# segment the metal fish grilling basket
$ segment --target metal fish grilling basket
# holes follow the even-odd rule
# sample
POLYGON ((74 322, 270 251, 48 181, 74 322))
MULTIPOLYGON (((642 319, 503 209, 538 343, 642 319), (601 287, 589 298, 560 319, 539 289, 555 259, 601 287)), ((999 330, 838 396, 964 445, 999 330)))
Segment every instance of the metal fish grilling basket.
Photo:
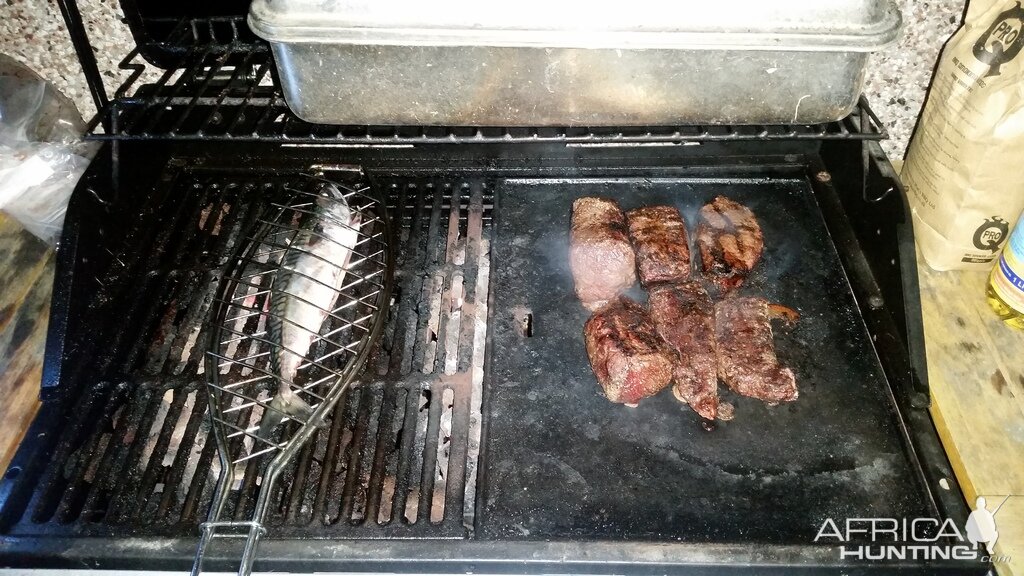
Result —
POLYGON ((213 308, 213 330, 205 366, 211 421, 217 439, 221 470, 208 521, 201 525, 201 538, 192 572, 198 575, 211 543, 217 537, 244 539, 238 574, 251 572, 259 539, 267 532, 263 524, 274 486, 284 467, 318 428, 323 426, 337 401, 354 380, 383 327, 391 292, 392 264, 386 208, 365 186, 346 186, 311 175, 303 189, 286 188, 284 197, 272 199, 224 273, 213 308), (260 490, 248 521, 226 519, 225 510, 237 478, 258 478, 260 490))

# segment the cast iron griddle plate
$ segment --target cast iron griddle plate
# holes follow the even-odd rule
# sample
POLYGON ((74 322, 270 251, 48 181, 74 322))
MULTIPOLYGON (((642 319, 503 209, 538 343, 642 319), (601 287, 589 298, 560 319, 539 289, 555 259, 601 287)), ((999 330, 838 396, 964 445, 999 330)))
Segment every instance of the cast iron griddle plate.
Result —
MULTIPOLYGON (((810 544, 825 517, 913 517, 927 513, 926 499, 912 464, 883 374, 809 184, 800 180, 708 181, 625 179, 556 181, 519 180, 503 182, 498 188, 500 215, 493 251, 493 288, 492 359, 484 406, 487 424, 480 533, 484 538, 547 539, 627 539, 810 544), (741 293, 759 294, 799 310, 802 319, 791 332, 775 327, 778 357, 796 373, 801 398, 794 403, 773 407, 726 392, 722 396, 736 404, 735 419, 710 432, 702 430, 699 417, 666 391, 632 409, 603 399, 586 357, 581 329, 589 314, 576 300, 566 258, 572 200, 587 195, 616 198, 624 209, 662 203, 678 206, 693 231, 698 207, 722 193, 752 208, 764 229, 765 255, 741 293), (532 337, 524 336, 512 311, 532 314, 532 337)), ((646 295, 636 287, 631 295, 643 301, 646 295)))

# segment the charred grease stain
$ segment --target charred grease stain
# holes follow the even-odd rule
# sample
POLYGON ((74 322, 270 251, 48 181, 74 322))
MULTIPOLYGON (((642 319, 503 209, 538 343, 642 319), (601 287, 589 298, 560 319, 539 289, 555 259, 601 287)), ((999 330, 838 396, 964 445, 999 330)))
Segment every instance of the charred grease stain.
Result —
POLYGON ((1008 384, 1004 376, 1000 370, 996 370, 993 374, 990 380, 991 384, 995 389, 998 394, 1002 395, 1007 389, 1008 384))
POLYGON ((26 232, 17 239, 20 243, 10 256, 11 260, 7 265, 10 270, 28 270, 41 260, 46 257, 47 247, 45 243, 26 232))
POLYGON ((41 367, 36 361, 23 368, 13 381, 8 393, 12 394, 27 386, 36 386, 40 383, 37 374, 41 367))
POLYGON ((13 316, 15 312, 15 307, 13 304, 9 304, 2 309, 0 309, 0 330, 7 326, 13 316))
POLYGON ((960 341, 958 346, 961 350, 969 354, 977 352, 982 349, 980 345, 970 342, 964 341, 960 341))
POLYGON ((962 328, 966 327, 966 323, 964 319, 961 317, 957 316, 955 322, 956 320, 957 325, 962 328))
POLYGON ((34 310, 28 313, 19 314, 15 323, 9 346, 11 350, 18 350, 32 335, 35 331, 37 324, 41 321, 46 321, 46 315, 40 314, 38 310, 34 310))

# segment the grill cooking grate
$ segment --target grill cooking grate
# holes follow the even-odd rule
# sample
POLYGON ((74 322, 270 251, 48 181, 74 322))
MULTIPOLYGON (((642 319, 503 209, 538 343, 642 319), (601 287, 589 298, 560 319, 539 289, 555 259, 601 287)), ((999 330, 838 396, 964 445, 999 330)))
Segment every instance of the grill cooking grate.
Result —
POLYGON ((814 125, 732 125, 646 126, 633 128, 571 127, 484 127, 336 126, 305 123, 290 112, 279 88, 269 46, 251 37, 243 18, 191 19, 180 21, 163 45, 180 53, 175 66, 163 71, 149 67, 137 47, 119 65, 128 78, 116 91, 113 100, 91 121, 92 137, 103 139, 203 139, 314 142, 343 142, 347 144, 399 144, 465 142, 555 141, 578 144, 619 143, 669 143, 718 140, 885 139, 885 128, 862 98, 851 115, 840 121, 814 125), (107 132, 98 130, 101 123, 107 132))
MULTIPOLYGON (((229 176, 172 165, 124 235, 114 231, 115 216, 101 226, 107 247, 93 269, 94 306, 67 338, 83 361, 74 373, 65 362, 65 389, 79 391, 75 397, 45 405, 40 415, 46 431, 17 456, 13 470, 0 485, 0 532, 12 534, 144 535, 194 535, 211 502, 219 467, 209 422, 200 361, 208 336, 204 322, 215 296, 218 278, 237 242, 259 215, 261 203, 280 200, 297 179, 256 173, 229 176), (89 333, 92 326, 110 328, 89 333)), ((386 199, 398 255, 392 303, 382 336, 357 381, 361 384, 344 392, 330 418, 329 428, 317 430, 284 471, 272 496, 266 524, 274 537, 465 537, 474 525, 476 459, 479 450, 481 388, 487 316, 492 190, 483 180, 456 182, 397 179, 374 183, 386 199)), ((222 518, 246 519, 252 511, 260 483, 258 470, 252 465, 233 484, 222 518)))

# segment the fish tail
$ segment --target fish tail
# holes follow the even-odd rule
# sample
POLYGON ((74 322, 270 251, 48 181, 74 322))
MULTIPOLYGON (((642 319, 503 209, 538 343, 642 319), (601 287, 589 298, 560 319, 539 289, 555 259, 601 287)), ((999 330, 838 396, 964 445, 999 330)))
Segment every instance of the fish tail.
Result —
POLYGON ((264 412, 258 432, 259 437, 273 443, 272 435, 286 417, 291 418, 303 423, 307 422, 312 416, 314 412, 313 408, 290 389, 288 393, 279 393, 273 398, 264 412))
MULTIPOLYGON (((308 422, 313 416, 314 410, 311 406, 294 392, 284 395, 279 394, 276 398, 286 398, 282 403, 282 410, 290 417, 304 423, 308 422)), ((323 419, 315 425, 319 428, 326 428, 327 424, 323 419)))
MULTIPOLYGON (((260 438, 269 442, 273 442, 273 435, 275 431, 282 422, 284 418, 284 414, 275 409, 266 408, 264 411, 260 426, 257 433, 260 438)), ((274 403, 277 403, 278 395, 270 402, 270 406, 277 408, 274 403)))

